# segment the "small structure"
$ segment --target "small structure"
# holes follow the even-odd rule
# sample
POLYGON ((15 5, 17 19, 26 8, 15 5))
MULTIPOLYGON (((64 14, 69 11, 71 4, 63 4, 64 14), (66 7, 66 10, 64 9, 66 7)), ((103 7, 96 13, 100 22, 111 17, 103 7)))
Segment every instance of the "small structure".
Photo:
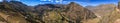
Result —
POLYGON ((120 9, 120 0, 118 3, 118 9, 120 9))

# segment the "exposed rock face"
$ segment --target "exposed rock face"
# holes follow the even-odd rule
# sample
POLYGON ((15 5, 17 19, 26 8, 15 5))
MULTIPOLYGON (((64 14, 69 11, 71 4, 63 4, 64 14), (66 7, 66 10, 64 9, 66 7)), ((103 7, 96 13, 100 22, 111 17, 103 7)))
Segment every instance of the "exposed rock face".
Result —
POLYGON ((16 1, 12 1, 4 3, 2 1, 0 4, 0 20, 4 22, 13 23, 83 23, 80 21, 91 19, 96 18, 96 15, 94 13, 87 9, 82 7, 82 6, 79 5, 73 2, 69 3, 71 4, 65 5, 60 5, 48 4, 35 6, 35 9, 34 7, 32 8, 31 6, 31 8, 28 6, 20 2, 16 1), (30 10, 31 9, 33 10, 30 10))

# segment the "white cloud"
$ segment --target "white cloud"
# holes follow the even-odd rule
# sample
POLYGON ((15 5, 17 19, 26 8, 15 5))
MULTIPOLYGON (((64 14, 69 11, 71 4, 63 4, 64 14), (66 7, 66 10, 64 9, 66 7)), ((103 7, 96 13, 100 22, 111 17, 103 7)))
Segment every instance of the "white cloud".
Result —
POLYGON ((49 0, 47 1, 51 1, 53 0, 49 0))
POLYGON ((1 3, 2 0, 0 0, 1 3))
POLYGON ((42 1, 48 1, 46 0, 39 0, 42 1))

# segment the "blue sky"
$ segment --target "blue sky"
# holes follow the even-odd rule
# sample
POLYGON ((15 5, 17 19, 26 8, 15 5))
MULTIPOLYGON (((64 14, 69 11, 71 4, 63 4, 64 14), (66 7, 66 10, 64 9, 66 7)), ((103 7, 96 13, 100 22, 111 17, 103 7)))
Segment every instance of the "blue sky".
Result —
MULTIPOLYGON (((67 4, 71 2, 75 2, 83 6, 91 5, 94 6, 101 4, 111 4, 112 3, 117 5, 118 1, 119 0, 16 0, 19 1, 30 6, 34 6, 40 4, 44 4, 48 3, 55 4, 67 4)), ((3 0, 0 0, 1 1, 3 0)))

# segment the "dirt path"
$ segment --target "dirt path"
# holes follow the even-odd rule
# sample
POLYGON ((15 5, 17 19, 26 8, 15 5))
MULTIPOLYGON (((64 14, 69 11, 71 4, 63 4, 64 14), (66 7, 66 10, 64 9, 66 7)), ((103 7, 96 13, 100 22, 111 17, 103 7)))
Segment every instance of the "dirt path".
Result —
POLYGON ((118 19, 113 23, 120 23, 120 19, 118 19))
MULTIPOLYGON (((4 19, 7 20, 8 15, 4 14, 0 12, 0 16, 4 19)), ((6 22, 0 21, 0 23, 8 23, 6 22)))
POLYGON ((9 15, 4 14, 0 12, 0 16, 4 18, 6 21, 7 19, 7 18, 9 15))

